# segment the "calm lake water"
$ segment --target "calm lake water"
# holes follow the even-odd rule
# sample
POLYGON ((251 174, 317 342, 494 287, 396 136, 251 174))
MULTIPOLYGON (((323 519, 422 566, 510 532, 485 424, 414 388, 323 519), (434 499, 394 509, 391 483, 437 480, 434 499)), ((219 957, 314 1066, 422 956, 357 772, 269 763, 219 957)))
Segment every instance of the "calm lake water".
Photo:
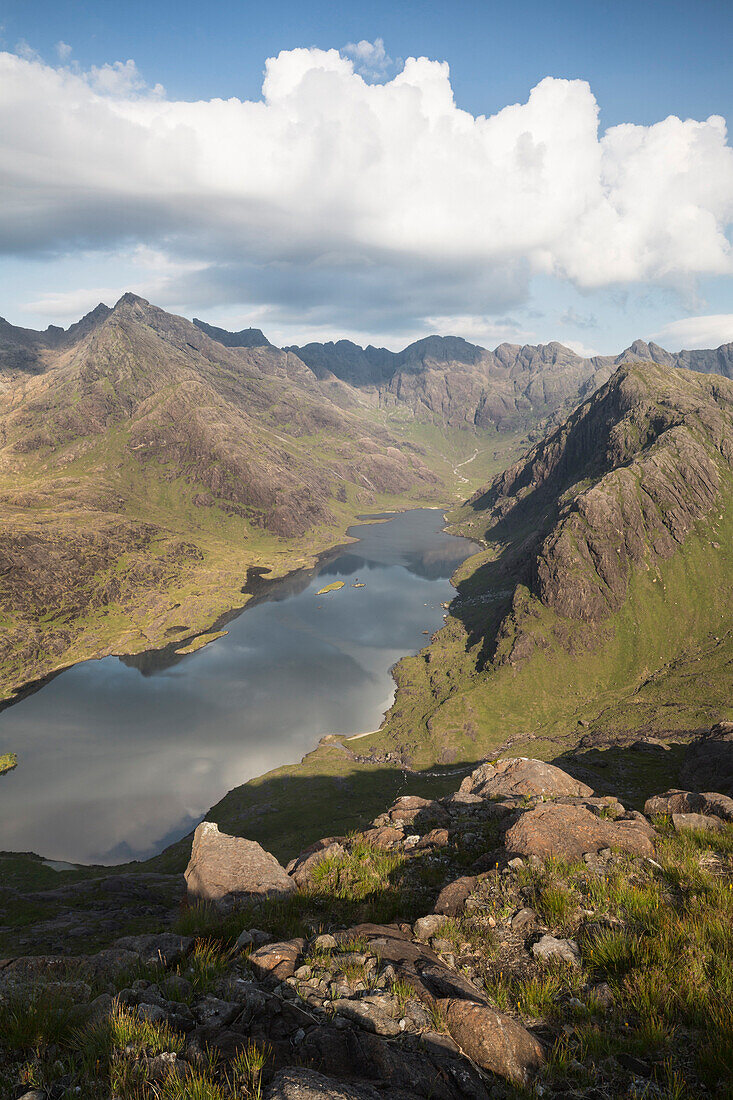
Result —
POLYGON ((455 595, 448 579, 459 563, 478 548, 470 542, 443 533, 441 511, 422 509, 397 515, 387 523, 355 525, 349 532, 361 541, 334 553, 317 568, 271 584, 265 595, 226 625, 229 633, 196 653, 182 657, 166 652, 84 662, 66 671, 38 691, 0 714, 0 752, 17 751, 19 768, 0 778, 0 850, 34 851, 57 860, 110 863, 148 857, 189 831, 228 790, 283 763, 296 762, 326 733, 354 734, 377 729, 394 695, 390 669, 401 656, 419 651, 445 615, 441 604, 455 595), (317 590, 336 579, 347 583, 343 590, 317 597, 317 590))

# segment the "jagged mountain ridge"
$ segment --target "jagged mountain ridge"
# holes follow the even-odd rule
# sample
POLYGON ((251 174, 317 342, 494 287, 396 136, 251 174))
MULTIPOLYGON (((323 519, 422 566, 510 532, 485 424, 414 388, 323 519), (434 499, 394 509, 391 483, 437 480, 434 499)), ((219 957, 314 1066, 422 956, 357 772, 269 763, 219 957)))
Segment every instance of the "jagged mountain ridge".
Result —
MULTIPOLYGON (((453 427, 496 428, 502 431, 532 429, 542 422, 556 423, 607 380, 620 364, 641 360, 733 378, 733 342, 708 350, 685 350, 672 354, 653 342, 637 340, 617 356, 583 357, 559 342, 535 345, 501 344, 492 351, 459 337, 430 335, 395 353, 383 347, 362 347, 348 340, 287 346, 284 350, 301 360, 321 384, 329 399, 344 409, 373 404, 387 409, 404 410, 419 419, 453 427)), ((51 325, 44 333, 15 328, 0 319, 0 371, 44 371, 51 351, 73 343, 79 329, 90 328, 110 310, 102 304, 66 331, 51 325)), ((195 318, 193 324, 213 340, 228 348, 274 348, 265 335, 255 327, 233 333, 195 318)))
POLYGON ((623 605, 632 574, 641 568, 652 569, 681 549, 698 521, 709 514, 721 497, 733 474, 733 382, 658 365, 621 366, 611 380, 571 415, 568 420, 495 480, 489 491, 475 495, 463 511, 477 513, 486 538, 502 538, 502 531, 533 525, 533 534, 520 545, 526 564, 525 574, 531 595, 564 619, 598 623, 623 605))
POLYGON ((644 360, 733 378, 733 342, 712 350, 683 351, 674 355, 655 344, 638 340, 618 355, 584 358, 558 342, 541 345, 517 345, 504 343, 491 351, 457 337, 431 336, 413 343, 399 353, 376 347, 363 348, 347 340, 290 347, 322 381, 331 375, 354 387, 374 393, 383 406, 407 407, 417 417, 455 426, 497 427, 500 431, 518 427, 526 428, 547 417, 557 420, 606 381, 620 364, 644 360))
POLYGON ((396 670, 398 696, 382 730, 363 742, 363 751, 382 761, 387 753, 413 767, 490 754, 503 745, 524 746, 546 737, 554 746, 572 743, 577 726, 611 738, 627 729, 695 729, 701 724, 729 719, 733 674, 733 575, 730 550, 733 525, 733 380, 645 362, 623 366, 565 422, 451 516, 452 530, 482 541, 487 549, 464 564, 455 577, 459 594, 447 624, 423 655, 401 661, 396 670))

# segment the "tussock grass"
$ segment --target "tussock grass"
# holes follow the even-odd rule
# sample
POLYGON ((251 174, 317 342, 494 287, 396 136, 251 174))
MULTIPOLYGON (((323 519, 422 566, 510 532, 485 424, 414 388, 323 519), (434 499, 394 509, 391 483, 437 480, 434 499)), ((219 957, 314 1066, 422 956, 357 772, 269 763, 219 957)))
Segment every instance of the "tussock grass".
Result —
POLYGON ((8 1049, 22 1051, 35 1051, 49 1045, 67 1041, 75 1026, 74 1004, 69 994, 46 987, 30 993, 26 990, 9 996, 0 1002, 0 1034, 4 1046, 8 1049))

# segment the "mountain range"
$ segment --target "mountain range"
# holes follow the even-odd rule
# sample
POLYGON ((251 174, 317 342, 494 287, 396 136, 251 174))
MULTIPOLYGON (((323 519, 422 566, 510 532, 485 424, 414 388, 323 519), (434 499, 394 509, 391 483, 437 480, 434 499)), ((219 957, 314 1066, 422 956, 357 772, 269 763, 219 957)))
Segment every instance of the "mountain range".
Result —
POLYGON ((110 308, 102 303, 74 325, 37 332, 0 321, 0 593, 4 628, 0 651, 0 690, 3 695, 84 657, 180 645, 247 600, 246 579, 251 568, 276 576, 315 562, 315 555, 342 540, 349 524, 363 511, 455 502, 519 456, 523 449, 605 383, 620 364, 642 360, 731 376, 733 346, 671 355, 655 345, 636 342, 619 356, 585 359, 559 344, 520 347, 504 344, 492 352, 456 337, 429 336, 398 353, 344 342, 278 349, 256 328, 234 333, 167 313, 131 293, 110 308))

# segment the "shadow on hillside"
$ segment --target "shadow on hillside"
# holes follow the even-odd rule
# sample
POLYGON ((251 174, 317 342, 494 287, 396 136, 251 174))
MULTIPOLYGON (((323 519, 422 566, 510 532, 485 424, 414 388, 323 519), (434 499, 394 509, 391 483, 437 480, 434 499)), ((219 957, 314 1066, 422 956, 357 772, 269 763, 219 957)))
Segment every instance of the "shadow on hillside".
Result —
MULTIPOLYGON (((341 836, 366 827, 402 795, 415 794, 430 798, 440 798, 457 790, 463 777, 477 766, 475 761, 460 761, 417 772, 407 771, 397 763, 348 771, 351 754, 335 741, 331 750, 344 753, 344 771, 340 774, 273 774, 233 789, 205 815, 223 831, 257 841, 284 863, 296 856, 306 847, 326 835, 341 836)), ((127 864, 123 870, 183 871, 188 860, 192 837, 190 833, 147 862, 127 864)))
MULTIPOLYGON (((629 808, 642 810, 647 798, 673 788, 685 789, 684 765, 688 742, 670 743, 667 747, 645 740, 640 732, 634 741, 620 744, 566 751, 553 758, 550 762, 590 786, 600 795, 614 794, 629 808)), ((674 738, 686 737, 685 733, 676 732, 674 738)))

